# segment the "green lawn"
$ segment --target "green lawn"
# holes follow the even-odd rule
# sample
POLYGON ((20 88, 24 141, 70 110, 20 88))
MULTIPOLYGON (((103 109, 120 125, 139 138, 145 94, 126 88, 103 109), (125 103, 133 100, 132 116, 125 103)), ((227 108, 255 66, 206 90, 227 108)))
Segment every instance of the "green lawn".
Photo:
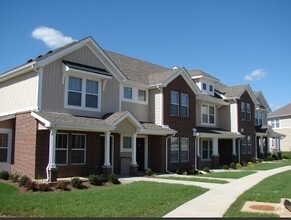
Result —
POLYGON ((266 214, 248 213, 242 212, 240 211, 246 201, 268 202, 273 203, 280 203, 280 198, 291 198, 291 186, 290 188, 291 171, 287 171, 282 173, 269 177, 247 191, 236 200, 228 210, 223 217, 239 218, 240 217, 253 217, 251 218, 258 217, 277 217, 279 216, 266 214))
POLYGON ((214 179, 200 178, 190 177, 192 178, 186 177, 159 177, 157 178, 167 179, 176 180, 189 181, 200 182, 215 183, 221 184, 228 183, 227 181, 214 179))
POLYGON ((78 190, 67 192, 60 192, 36 193, 22 194, 14 187, 6 184, 0 183, 0 215, 23 217, 79 217, 83 218, 94 217, 161 217, 182 204, 208 191, 202 188, 190 186, 145 182, 134 183, 96 189, 78 190))
POLYGON ((288 160, 276 160, 268 162, 256 163, 254 167, 253 168, 245 167, 244 167, 240 169, 247 170, 268 170, 277 168, 285 166, 291 165, 291 161, 290 159, 288 160))
POLYGON ((255 173, 255 171, 226 171, 228 170, 221 172, 215 172, 199 175, 201 176, 217 178, 223 178, 238 179, 251 174, 255 173))

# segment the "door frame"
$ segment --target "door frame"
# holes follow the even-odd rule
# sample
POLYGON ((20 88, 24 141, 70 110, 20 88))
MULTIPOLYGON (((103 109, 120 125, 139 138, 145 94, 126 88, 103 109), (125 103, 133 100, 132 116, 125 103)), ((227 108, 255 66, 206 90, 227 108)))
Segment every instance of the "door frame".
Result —
POLYGON ((148 136, 144 135, 137 135, 137 138, 143 138, 144 140, 144 169, 147 169, 148 167, 148 136))

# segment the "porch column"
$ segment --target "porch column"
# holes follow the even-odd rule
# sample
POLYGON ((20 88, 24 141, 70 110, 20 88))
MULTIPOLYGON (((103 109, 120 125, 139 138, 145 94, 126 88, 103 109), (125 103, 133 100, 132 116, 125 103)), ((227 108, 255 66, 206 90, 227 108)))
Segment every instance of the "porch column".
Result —
POLYGON ((132 136, 131 149, 132 149, 131 153, 131 157, 130 174, 132 176, 136 176, 138 172, 138 165, 136 159, 136 141, 137 135, 135 132, 132 136))
POLYGON ((105 144, 104 148, 105 146, 104 153, 104 164, 102 168, 103 173, 102 171, 104 177, 107 178, 112 172, 112 168, 110 164, 110 134, 112 134, 108 131, 106 132, 105 133, 105 144))
POLYGON ((200 157, 201 156, 200 151, 200 139, 201 138, 197 137, 197 156, 200 157))
POLYGON ((213 138, 213 146, 212 161, 212 168, 219 168, 219 160, 218 145, 218 138, 213 138))
POLYGON ((270 144, 270 138, 267 138, 267 152, 268 154, 271 153, 270 144))
POLYGON ((236 156, 237 155, 236 150, 236 139, 232 139, 232 155, 236 156))
POLYGON ((51 129, 50 130, 49 147, 49 162, 47 168, 47 179, 50 183, 51 182, 57 181, 57 175, 58 177, 57 170, 55 159, 56 151, 55 153, 56 143, 56 135, 57 129, 53 128, 51 129))
POLYGON ((263 156, 264 152, 263 145, 264 145, 263 140, 263 136, 261 136, 260 139, 260 152, 263 156))

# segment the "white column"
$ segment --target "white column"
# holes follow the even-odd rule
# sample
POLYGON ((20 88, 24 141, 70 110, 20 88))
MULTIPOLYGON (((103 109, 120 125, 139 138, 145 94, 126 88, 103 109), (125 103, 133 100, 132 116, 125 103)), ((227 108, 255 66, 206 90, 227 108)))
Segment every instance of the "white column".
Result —
POLYGON ((262 155, 264 153, 263 148, 263 136, 261 136, 260 139, 260 151, 262 155))
POLYGON ((200 138, 199 137, 196 138, 197 140, 196 139, 197 143, 197 156, 200 157, 201 156, 200 151, 200 138))
POLYGON ((236 139, 232 139, 232 155, 236 156, 237 155, 236 150, 236 139))
POLYGON ((218 138, 213 138, 213 154, 211 155, 215 156, 219 156, 218 149, 218 138))
POLYGON ((104 159, 104 165, 105 167, 109 167, 110 165, 110 132, 105 132, 105 144, 104 159))
POLYGON ((54 128, 53 127, 50 131, 49 148, 49 167, 48 165, 49 170, 52 168, 56 168, 55 157, 56 140, 56 134, 57 130, 54 128))
POLYGON ((137 135, 135 132, 132 136, 132 140, 131 144, 132 150, 131 159, 132 157, 131 164, 131 165, 135 165, 137 164, 136 159, 136 141, 137 135))
POLYGON ((278 137, 278 152, 281 152, 281 139, 282 138, 278 137))
POLYGON ((272 139, 268 138, 267 141, 267 153, 271 153, 270 144, 270 140, 272 139))

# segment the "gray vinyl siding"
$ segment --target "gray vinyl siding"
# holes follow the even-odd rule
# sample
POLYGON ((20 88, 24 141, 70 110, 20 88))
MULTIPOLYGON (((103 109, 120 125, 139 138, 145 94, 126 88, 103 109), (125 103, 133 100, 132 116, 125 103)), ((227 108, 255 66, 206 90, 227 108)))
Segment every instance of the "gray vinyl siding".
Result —
POLYGON ((156 89, 151 89, 153 90, 149 90, 149 116, 150 122, 152 122, 158 125, 162 125, 162 93, 160 90, 156 89))
POLYGON ((52 63, 48 65, 44 68, 43 78, 42 95, 42 111, 58 112, 69 113, 73 114, 86 116, 101 117, 105 114, 109 112, 114 112, 118 111, 119 107, 119 90, 118 81, 114 78, 108 80, 105 87, 105 90, 103 91, 103 81, 101 87, 101 111, 99 112, 83 110, 77 110, 65 108, 64 109, 65 88, 65 84, 62 83, 62 60, 65 60, 79 63, 96 67, 106 69, 103 64, 99 61, 89 48, 85 46, 76 51, 71 53, 52 63))
POLYGON ((231 123, 230 120, 230 107, 228 106, 223 106, 218 110, 219 114, 219 118, 218 116, 219 122, 219 127, 230 131, 231 127, 230 124, 231 123))
POLYGON ((121 103, 121 111, 130 111, 139 121, 148 122, 149 120, 149 107, 148 105, 135 103, 123 101, 121 103))
POLYGON ((1 83, 0 84, 0 98, 1 102, 0 107, 0 115, 5 115, 6 113, 10 113, 35 109, 37 108, 37 99, 38 79, 37 72, 33 71, 20 76, 1 83))

